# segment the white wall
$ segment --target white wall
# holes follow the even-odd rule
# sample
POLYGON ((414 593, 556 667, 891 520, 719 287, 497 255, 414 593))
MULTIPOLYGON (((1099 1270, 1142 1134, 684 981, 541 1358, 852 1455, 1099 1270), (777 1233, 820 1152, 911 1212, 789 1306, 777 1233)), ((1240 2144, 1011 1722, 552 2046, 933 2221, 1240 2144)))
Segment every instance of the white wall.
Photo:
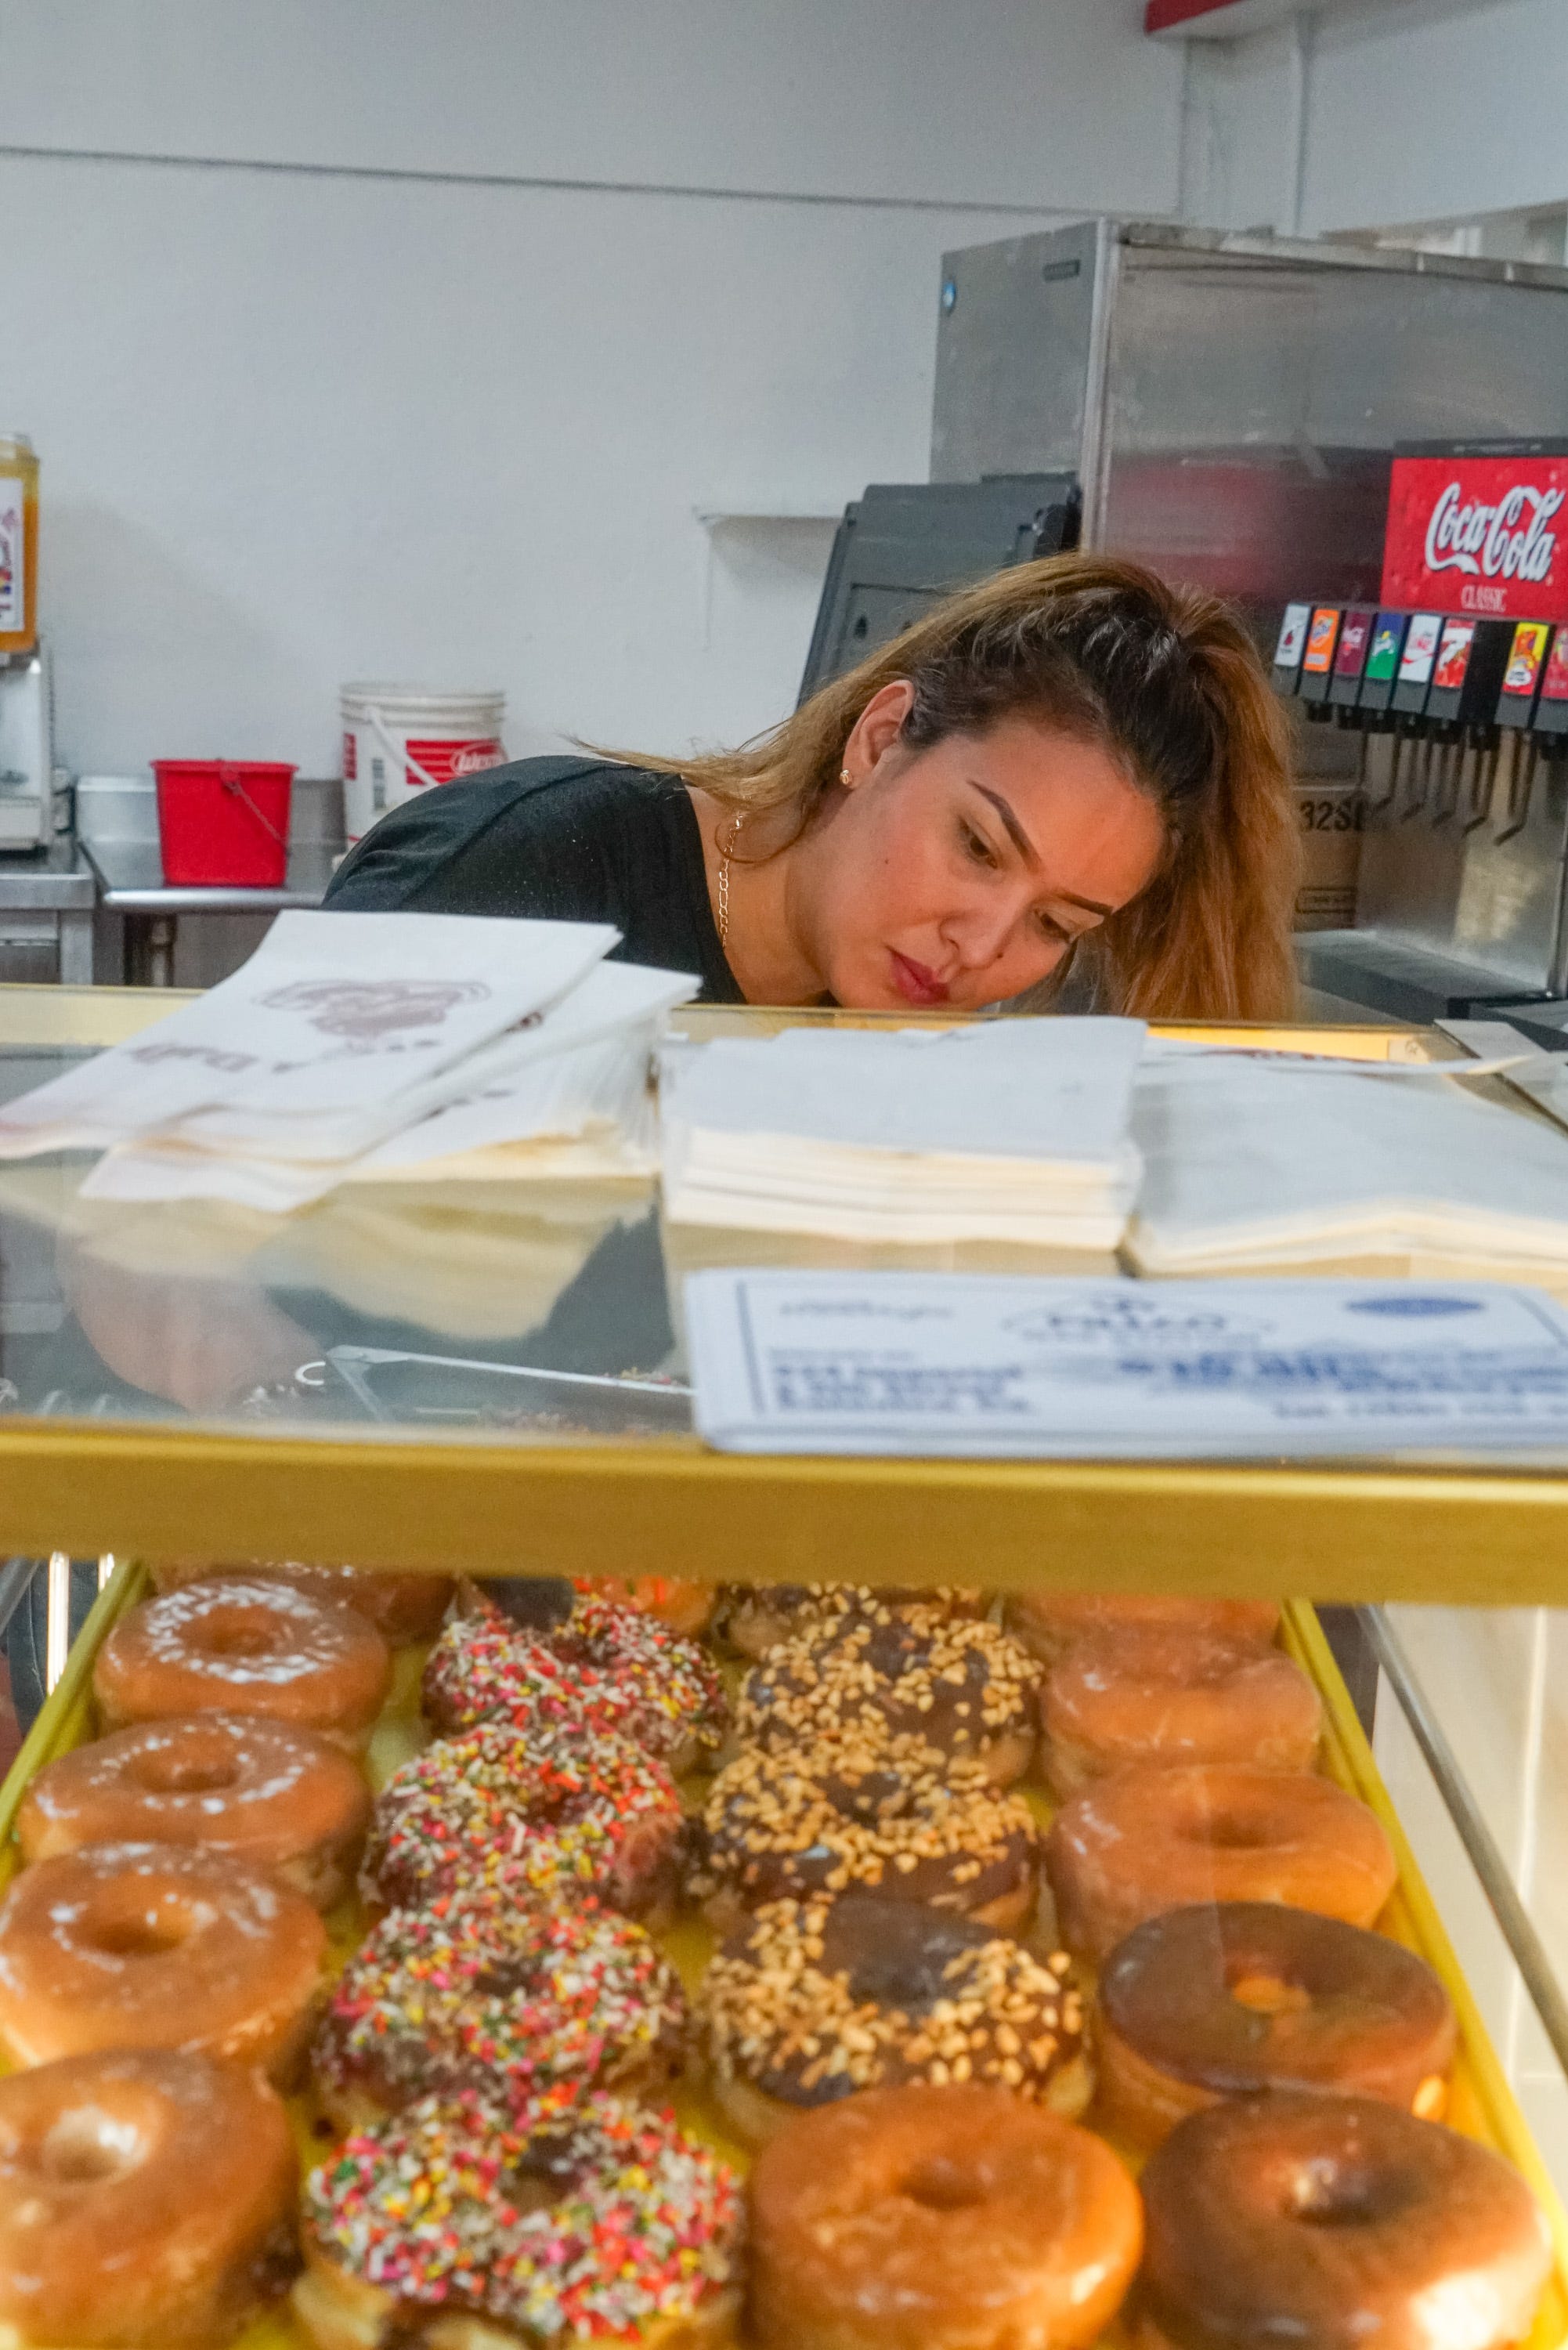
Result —
POLYGON ((873 479, 925 477, 940 251, 1096 207, 1168 213, 1177 204, 1181 57, 1139 39, 1139 0, 0 0, 0 422, 32 432, 44 462, 44 608, 55 647, 61 754, 75 767, 124 769, 183 750, 290 756, 317 773, 336 765, 336 687, 365 674, 507 687, 514 751, 571 733, 664 748, 754 731, 792 702, 829 537, 826 525, 700 526, 696 504, 833 507, 873 479))
POLYGON ((1559 0, 1350 0, 1241 41, 1191 44, 1181 209, 1188 218, 1232 228, 1267 224, 1282 232, 1314 234, 1561 204, 1568 192, 1568 11, 1559 0))

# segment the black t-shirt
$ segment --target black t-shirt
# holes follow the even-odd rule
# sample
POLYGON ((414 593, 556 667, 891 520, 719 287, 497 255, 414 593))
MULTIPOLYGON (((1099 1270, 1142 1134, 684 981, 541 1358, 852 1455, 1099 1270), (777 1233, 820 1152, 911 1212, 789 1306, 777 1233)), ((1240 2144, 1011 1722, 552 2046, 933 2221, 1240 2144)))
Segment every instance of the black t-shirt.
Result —
POLYGON ((556 756, 519 761, 470 779, 430 789, 379 820, 338 868, 325 899, 333 910, 413 910, 612 923, 623 933, 614 959, 701 976, 702 1000, 737 1003, 744 1000, 723 953, 711 910, 699 825, 689 794, 678 779, 587 757, 556 756))

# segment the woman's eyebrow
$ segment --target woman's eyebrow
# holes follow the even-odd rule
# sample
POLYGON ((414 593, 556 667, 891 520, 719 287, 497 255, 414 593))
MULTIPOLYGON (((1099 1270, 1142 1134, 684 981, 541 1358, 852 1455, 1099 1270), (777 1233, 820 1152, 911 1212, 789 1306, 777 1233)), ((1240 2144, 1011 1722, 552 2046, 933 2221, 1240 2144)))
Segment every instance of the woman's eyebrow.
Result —
POLYGON ((972 778, 968 779, 973 788, 992 806, 1019 852, 1029 864, 1037 868, 1040 862, 1039 857, 1008 802, 1001 795, 972 778))
MULTIPOLYGON (((1040 863, 1039 858, 1006 799, 971 777, 971 786, 994 807, 1014 844, 1027 862, 1038 869, 1040 863)), ((1064 889, 1057 889, 1049 893, 1062 902, 1103 918, 1110 916, 1116 910, 1110 905, 1089 899, 1064 889)))

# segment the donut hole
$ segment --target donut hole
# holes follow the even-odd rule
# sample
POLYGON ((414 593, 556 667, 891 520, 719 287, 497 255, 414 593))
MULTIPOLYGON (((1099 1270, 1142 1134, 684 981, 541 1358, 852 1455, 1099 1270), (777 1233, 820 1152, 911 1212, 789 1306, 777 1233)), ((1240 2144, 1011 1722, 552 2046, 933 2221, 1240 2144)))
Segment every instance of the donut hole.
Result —
POLYGON ((122 2177, 139 2166, 147 2152, 142 2135, 134 2126, 111 2116, 99 2107, 88 2106, 69 2110, 57 2117, 36 2149, 36 2167, 50 2181, 66 2185, 90 2185, 122 2177))
POLYGON ((1221 1813, 1203 1822, 1195 1833, 1194 1840, 1210 1848, 1223 1850, 1263 1850, 1273 1846, 1279 1840, 1278 1825, 1255 1816, 1221 1813))
POLYGON ((275 1621, 262 1615, 247 1614, 211 1617, 201 1628, 200 1645, 206 1654, 218 1659, 239 1661, 273 1655, 280 1647, 280 1628, 275 1621))
POLYGON ((80 1938, 88 1947, 103 1955, 131 1960, 161 1956, 180 1947, 201 1922, 194 1906, 182 1901, 168 1901, 155 1908, 87 1919, 80 1938))
POLYGON ((1333 2160, 1305 2162, 1291 2182, 1288 2208, 1292 2217, 1314 2227, 1346 2229, 1379 2225, 1397 2219, 1420 2199, 1419 2181, 1397 2168, 1333 2160))
POLYGON ((182 1753, 167 1749, 145 1752, 137 1757, 130 1773, 140 1789, 151 1794, 190 1794, 228 1791, 239 1781, 240 1766, 233 1753, 182 1753))
POLYGON ((904 2198, 933 2211, 950 2212, 976 2207, 987 2199, 987 2187, 972 2169, 940 2153, 922 2161, 901 2181, 900 2191, 904 2198))
POLYGON ((1263 1970, 1253 1970, 1244 1972, 1229 1985, 1230 1997, 1240 2006, 1262 2016, 1303 2012, 1313 2005, 1311 1994, 1301 1986, 1263 1970))

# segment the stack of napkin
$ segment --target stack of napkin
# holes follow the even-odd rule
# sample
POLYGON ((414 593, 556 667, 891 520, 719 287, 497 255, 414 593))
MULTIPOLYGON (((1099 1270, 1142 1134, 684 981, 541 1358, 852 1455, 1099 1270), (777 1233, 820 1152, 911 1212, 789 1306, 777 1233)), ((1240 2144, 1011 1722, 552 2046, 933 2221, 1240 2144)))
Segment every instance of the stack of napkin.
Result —
POLYGON ((89 1199, 215 1198, 285 1212, 349 1181, 424 1180, 430 1168, 445 1176, 639 1171, 654 1162, 648 1083, 653 1040, 668 1009, 698 992, 694 979, 603 962, 618 933, 604 926, 425 915, 285 912, 245 967, 196 1002, 0 1110, 0 1159, 87 1148, 105 1153, 81 1189, 89 1199))
POLYGON ((1145 1159, 1145 1180, 1125 1252, 1137 1270, 1149 1275, 1304 1271, 1530 1282, 1568 1297, 1568 1134, 1476 1096, 1455 1079, 1464 1064, 1346 1066, 1225 1052, 1164 1052, 1147 1060, 1136 1087, 1132 1128, 1145 1159))
POLYGON ((1137 1188, 1139 1159, 1128 1138, 1129 1100, 1145 1031, 1136 1020, 1017 1018, 954 1030, 793 1029, 768 1041, 717 1041, 669 1055, 661 1077, 665 1210, 671 1222, 914 1243, 983 1239, 1090 1250, 1115 1248, 1137 1188))

